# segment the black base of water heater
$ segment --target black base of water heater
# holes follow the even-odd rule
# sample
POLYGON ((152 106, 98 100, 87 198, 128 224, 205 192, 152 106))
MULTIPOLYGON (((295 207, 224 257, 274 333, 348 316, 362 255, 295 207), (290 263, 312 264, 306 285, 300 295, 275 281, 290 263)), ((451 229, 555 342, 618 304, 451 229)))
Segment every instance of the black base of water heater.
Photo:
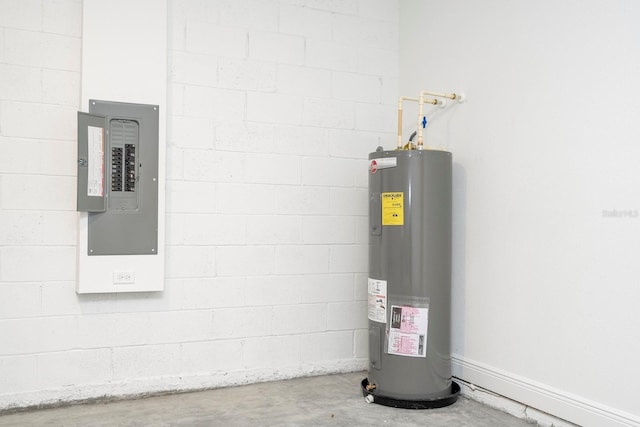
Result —
POLYGON ((458 398, 460 387, 456 382, 452 382, 451 394, 437 398, 425 400, 401 400, 375 394, 371 391, 366 390, 369 383, 367 377, 361 381, 362 392, 367 402, 380 404, 385 406, 408 409, 432 409, 445 407, 454 403, 458 398))

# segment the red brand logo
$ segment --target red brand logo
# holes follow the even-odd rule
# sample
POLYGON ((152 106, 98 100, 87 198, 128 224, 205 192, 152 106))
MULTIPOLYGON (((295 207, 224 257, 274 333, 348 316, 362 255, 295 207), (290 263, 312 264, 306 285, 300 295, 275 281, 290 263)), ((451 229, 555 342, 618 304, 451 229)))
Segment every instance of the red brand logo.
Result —
POLYGON ((373 159, 370 163, 370 168, 369 168, 371 173, 375 173, 377 170, 377 162, 374 160, 373 159))

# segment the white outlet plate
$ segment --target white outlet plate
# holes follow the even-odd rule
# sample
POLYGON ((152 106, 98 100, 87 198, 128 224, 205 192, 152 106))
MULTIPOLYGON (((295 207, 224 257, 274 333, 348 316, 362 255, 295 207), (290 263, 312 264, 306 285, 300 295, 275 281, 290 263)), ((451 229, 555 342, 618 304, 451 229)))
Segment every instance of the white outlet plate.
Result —
POLYGON ((114 271, 113 274, 113 284, 134 284, 135 282, 135 272, 129 271, 114 271))

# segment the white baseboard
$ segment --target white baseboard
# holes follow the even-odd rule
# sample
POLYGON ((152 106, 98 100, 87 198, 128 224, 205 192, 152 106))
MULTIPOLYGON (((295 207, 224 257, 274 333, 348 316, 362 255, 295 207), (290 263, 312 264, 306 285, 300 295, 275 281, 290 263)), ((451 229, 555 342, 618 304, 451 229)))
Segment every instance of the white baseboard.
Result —
POLYGON ((640 427, 640 417, 584 398, 513 374, 455 354, 452 357, 452 367, 453 375, 463 381, 461 385, 463 393, 471 398, 498 408, 519 417, 533 420, 542 425, 556 426, 576 424, 581 426, 614 427, 640 427), (476 390, 476 385, 485 390, 476 390))

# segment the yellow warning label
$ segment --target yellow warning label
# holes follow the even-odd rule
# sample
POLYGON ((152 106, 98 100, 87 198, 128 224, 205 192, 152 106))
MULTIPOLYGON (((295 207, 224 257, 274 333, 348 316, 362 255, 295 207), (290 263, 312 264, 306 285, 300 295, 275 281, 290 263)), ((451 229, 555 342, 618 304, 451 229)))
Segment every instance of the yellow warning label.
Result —
POLYGON ((404 225, 404 196, 403 192, 386 192, 382 194, 382 225, 404 225))

